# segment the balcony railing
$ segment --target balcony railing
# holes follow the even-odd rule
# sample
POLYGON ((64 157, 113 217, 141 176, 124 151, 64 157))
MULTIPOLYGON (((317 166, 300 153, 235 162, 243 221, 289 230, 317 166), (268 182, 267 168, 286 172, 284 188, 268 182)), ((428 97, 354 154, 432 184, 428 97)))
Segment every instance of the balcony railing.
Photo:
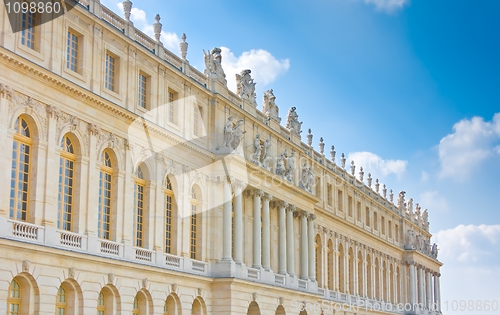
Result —
POLYGON ((58 231, 56 232, 60 234, 59 241, 61 246, 69 247, 71 248, 82 249, 83 247, 83 241, 84 237, 81 235, 74 233, 66 231, 58 231))
POLYGON ((20 221, 9 220, 12 224, 12 236, 18 238, 33 241, 43 242, 43 237, 44 227, 20 221))
POLYGON ((153 254, 154 252, 150 250, 141 248, 135 248, 135 259, 140 261, 151 262, 153 261, 153 254))
POLYGON ((120 256, 120 244, 118 243, 105 240, 99 240, 100 244, 100 252, 106 254, 117 256, 120 256))

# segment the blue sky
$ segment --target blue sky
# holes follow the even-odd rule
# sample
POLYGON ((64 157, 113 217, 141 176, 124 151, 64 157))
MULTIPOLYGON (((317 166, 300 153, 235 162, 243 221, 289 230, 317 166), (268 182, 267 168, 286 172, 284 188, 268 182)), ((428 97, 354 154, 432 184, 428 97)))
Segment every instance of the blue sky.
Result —
MULTIPOLYGON (((445 263, 441 284, 443 300, 500 300, 498 285, 500 278, 500 208, 497 201, 500 185, 500 21, 497 17, 500 7, 500 1, 386 0, 354 0, 224 1, 178 0, 160 1, 135 1, 132 18, 136 26, 151 35, 155 13, 161 14, 163 27, 162 42, 176 54, 181 33, 186 33, 189 46, 187 59, 202 72, 204 67, 202 48, 223 47, 223 65, 231 89, 235 90, 233 74, 249 67, 257 84, 257 100, 260 105, 263 91, 272 88, 283 119, 290 107, 295 106, 303 125, 303 141, 308 128, 313 128, 315 147, 322 136, 327 146, 335 145, 338 158, 342 152, 356 163, 397 193, 402 190, 429 211, 432 232, 441 249, 439 259, 445 263)), ((103 4, 120 13, 117 0, 102 0, 103 4)))

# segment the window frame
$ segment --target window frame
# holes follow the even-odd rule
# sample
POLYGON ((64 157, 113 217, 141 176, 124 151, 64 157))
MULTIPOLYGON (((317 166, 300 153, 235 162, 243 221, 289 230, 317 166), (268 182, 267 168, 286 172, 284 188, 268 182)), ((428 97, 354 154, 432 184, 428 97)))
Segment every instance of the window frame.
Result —
POLYGON ((106 240, 112 240, 112 235, 113 216, 112 214, 113 210, 114 178, 113 174, 114 170, 112 166, 113 162, 110 154, 105 150, 102 154, 101 164, 99 174, 99 194, 98 217, 98 238, 106 240), (101 213, 103 210, 103 202, 102 198, 103 184, 104 177, 108 178, 110 179, 105 181, 109 184, 109 207, 108 205, 109 212, 107 215, 109 220, 108 224, 108 228, 106 231, 103 227, 104 223, 101 213), (109 165, 106 165, 106 154, 109 161, 109 165), (101 234, 105 232, 108 234, 101 234), (103 235, 107 235, 106 237, 103 235))
POLYGON ((82 65, 83 39, 83 35, 72 28, 68 26, 67 30, 66 43, 66 53, 65 64, 66 64, 64 68, 72 73, 81 74, 82 70, 82 65), (76 45, 78 45, 76 49, 72 50, 69 44, 70 39, 70 35, 74 37, 77 41, 76 45), (73 64, 72 60, 69 59, 70 55, 70 50, 76 52, 76 62, 74 65, 76 69, 72 68, 73 64))
POLYGON ((134 246, 142 248, 145 248, 145 229, 144 231, 145 224, 144 220, 146 217, 146 181, 143 175, 141 165, 137 169, 136 175, 134 178, 134 229, 133 227, 134 235, 134 246), (139 202, 142 204, 139 206, 139 202))
POLYGON ((74 152, 75 150, 72 139, 66 134, 61 141, 62 146, 60 155, 59 176, 58 205, 58 216, 57 227, 59 230, 72 231, 74 230, 74 198, 75 186, 74 188, 75 180, 77 155, 74 152), (67 180, 67 164, 72 165, 70 171, 72 174, 69 180, 73 183, 70 185, 64 185, 64 198, 61 198, 63 179, 65 184, 67 180), (71 203, 66 203, 66 189, 68 186, 72 192, 68 195, 71 200, 71 203), (67 144, 66 140, 70 141, 71 148, 73 152, 66 151, 67 144), (69 214, 70 219, 68 223, 63 219, 69 214), (65 224, 69 224, 69 228, 65 228, 65 224), (65 211, 69 208, 69 211, 65 211))
POLYGON ((9 285, 7 301, 7 311, 9 315, 11 314, 18 315, 22 314, 22 299, 23 293, 22 291, 23 289, 21 285, 16 279, 12 279, 9 285), (11 310, 12 306, 17 306, 17 310, 11 310), (17 287, 16 288, 12 288, 12 287, 14 283, 17 287), (13 292, 17 292, 14 297, 12 296, 13 292))

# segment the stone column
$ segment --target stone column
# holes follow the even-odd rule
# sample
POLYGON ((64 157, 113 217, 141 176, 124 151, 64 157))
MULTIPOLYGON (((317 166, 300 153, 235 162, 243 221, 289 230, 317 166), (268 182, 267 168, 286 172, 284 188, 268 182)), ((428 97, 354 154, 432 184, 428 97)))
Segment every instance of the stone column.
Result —
POLYGON ((223 250, 222 261, 232 261, 232 205, 231 188, 230 183, 228 178, 223 179, 223 202, 224 200, 223 209, 223 250))
POLYGON ((437 311, 440 312, 441 312, 441 307, 440 288, 440 274, 438 273, 437 272, 434 276, 434 302, 436 305, 437 311))
POLYGON ((426 297, 427 295, 426 304, 428 309, 432 309, 433 300, 432 289, 432 278, 430 270, 427 270, 426 273, 426 285, 427 283, 426 290, 427 292, 426 297))
POLYGON ((253 223, 253 263, 252 267, 259 269, 261 268, 261 251, 262 253, 261 246, 261 198, 264 194, 262 190, 255 189, 254 194, 253 223))
POLYGON ((262 216, 262 260, 263 268, 267 271, 271 271, 270 264, 270 222, 269 201, 273 198, 271 194, 265 193, 263 197, 262 216))
POLYGON ((316 215, 312 214, 308 216, 308 253, 309 257, 308 261, 309 267, 309 277, 312 281, 316 281, 316 264, 315 245, 314 224, 314 220, 316 219, 316 215))
POLYGON ((304 280, 308 280, 308 264, 309 260, 308 258, 309 252, 308 247, 307 218, 309 217, 309 213, 305 211, 301 211, 299 214, 300 218, 300 256, 301 254, 300 261, 300 278, 304 280))
POLYGON ((366 260, 367 255, 365 250, 365 260, 362 261, 362 271, 363 283, 363 287, 362 292, 359 293, 364 297, 368 297, 369 292, 368 291, 368 286, 369 286, 367 274, 367 266, 368 262, 366 260))
POLYGON ((287 260, 286 253, 287 255, 286 244, 287 244, 286 239, 287 235, 286 228, 286 208, 289 204, 287 202, 281 201, 278 205, 279 216, 278 221, 279 227, 279 247, 278 251, 279 261, 279 274, 286 275, 287 271, 287 260))
POLYGON ((234 245, 234 259, 236 263, 241 264, 243 261, 243 221, 242 198, 242 190, 245 184, 237 179, 234 184, 234 245))
POLYGON ((354 251, 353 252, 354 257, 352 258, 353 260, 353 278, 354 284, 353 286, 354 290, 353 294, 357 295, 361 295, 360 290, 361 292, 362 288, 359 288, 359 283, 358 279, 360 270, 358 270, 359 257, 358 256, 358 250, 354 251))
POLYGON ((416 288, 417 284, 416 277, 416 267, 413 262, 410 262, 410 266, 409 264, 410 270, 410 302, 412 305, 413 306, 416 302, 417 304, 417 295, 416 288))
POLYGON ((424 272, 422 267, 420 267, 418 268, 418 272, 419 282, 418 280, 419 286, 418 285, 419 295, 419 299, 418 301, 420 305, 425 306, 425 289, 424 291, 425 285, 424 272))
POLYGON ((295 251, 294 244, 294 237, 295 237, 294 233, 293 216, 296 209, 295 205, 289 205, 287 209, 286 236, 287 268, 288 273, 290 276, 294 276, 295 270, 295 264, 294 255, 295 251))

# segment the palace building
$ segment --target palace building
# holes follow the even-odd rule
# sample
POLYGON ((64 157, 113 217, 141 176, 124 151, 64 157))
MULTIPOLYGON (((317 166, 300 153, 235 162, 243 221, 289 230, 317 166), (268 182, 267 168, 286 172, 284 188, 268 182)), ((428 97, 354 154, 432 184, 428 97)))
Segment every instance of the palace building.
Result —
POLYGON ((0 2, 0 166, 0 315, 62 314, 107 315, 132 314, 150 315, 211 314, 440 314, 440 267, 435 244, 431 246, 427 212, 403 192, 394 193, 342 155, 337 157, 333 146, 326 157, 323 138, 315 151, 311 132, 303 132, 298 117, 301 109, 290 106, 280 112, 273 90, 266 91, 259 106, 250 69, 237 74, 237 92, 228 90, 219 48, 204 52, 205 68, 201 73, 186 60, 188 44, 183 34, 178 56, 165 48, 160 40, 161 20, 157 14, 153 39, 137 29, 130 20, 131 1, 123 1, 124 18, 94 0, 81 0, 71 11, 45 24, 36 23, 40 13, 19 13, 23 30, 13 33, 4 2, 0 2))

